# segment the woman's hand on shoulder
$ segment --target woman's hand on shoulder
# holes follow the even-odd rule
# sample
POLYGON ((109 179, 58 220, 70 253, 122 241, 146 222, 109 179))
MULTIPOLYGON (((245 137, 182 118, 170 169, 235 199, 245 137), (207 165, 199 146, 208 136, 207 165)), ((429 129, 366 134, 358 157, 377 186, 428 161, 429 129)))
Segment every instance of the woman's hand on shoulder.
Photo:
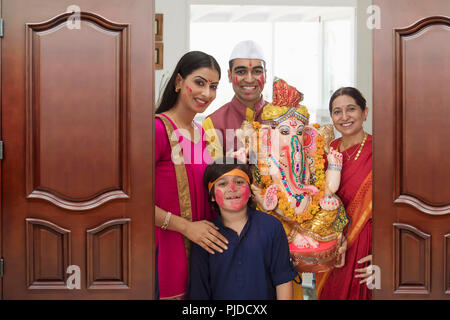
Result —
POLYGON ((219 228, 209 221, 205 220, 200 220, 202 221, 189 222, 186 227, 184 234, 188 239, 200 246, 204 249, 211 254, 215 254, 215 251, 222 253, 223 251, 228 249, 227 245, 228 241, 218 230, 219 228))

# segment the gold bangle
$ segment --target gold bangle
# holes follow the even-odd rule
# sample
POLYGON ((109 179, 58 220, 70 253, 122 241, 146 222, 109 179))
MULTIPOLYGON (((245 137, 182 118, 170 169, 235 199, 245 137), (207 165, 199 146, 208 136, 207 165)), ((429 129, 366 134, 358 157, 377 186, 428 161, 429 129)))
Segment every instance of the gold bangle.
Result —
POLYGON ((172 214, 171 212, 167 212, 164 223, 163 224, 161 227, 162 230, 166 230, 169 224, 170 218, 172 214))

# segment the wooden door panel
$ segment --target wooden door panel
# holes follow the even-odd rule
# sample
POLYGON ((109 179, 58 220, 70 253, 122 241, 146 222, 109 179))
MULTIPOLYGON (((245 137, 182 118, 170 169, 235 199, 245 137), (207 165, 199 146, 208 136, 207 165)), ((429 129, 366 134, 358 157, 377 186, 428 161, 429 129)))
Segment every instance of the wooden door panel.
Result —
POLYGON ((125 218, 109 221, 95 228, 86 231, 87 235, 87 269, 88 289, 128 289, 130 285, 130 248, 131 244, 130 237, 130 219, 125 218))
POLYGON ((442 17, 428 17, 420 20, 408 28, 395 29, 395 67, 396 73, 395 84, 397 97, 395 106, 397 114, 397 144, 396 156, 398 160, 396 173, 397 187, 397 197, 396 202, 409 204, 426 213, 437 214, 450 213, 450 203, 448 195, 450 188, 450 170, 439 170, 450 166, 450 159, 445 153, 445 148, 440 147, 450 145, 450 139, 447 120, 450 116, 450 95, 444 93, 447 89, 444 83, 450 83, 450 73, 442 70, 450 70, 448 59, 450 55, 450 18, 442 17), (431 183, 429 177, 440 177, 431 183), (435 165, 435 160, 439 158, 440 166, 435 165), (438 43, 439 50, 435 49, 438 43))
POLYGON ((9 28, 2 41, 2 135, 8 150, 2 163, 2 199, 2 233, 5 274, 3 280, 3 298, 8 299, 152 299, 154 292, 154 246, 153 157, 153 36, 154 2, 147 0, 79 0, 48 0, 44 6, 40 0, 3 1, 2 15, 9 28), (69 289, 66 284, 68 278, 67 267, 72 265, 80 268, 81 289, 69 289), (73 16, 64 11, 74 5, 80 9, 78 29, 69 28, 67 23, 73 16))
POLYGON ((410 225, 406 224, 394 223, 394 248, 395 252, 394 265, 395 272, 394 289, 394 293, 427 294, 430 292, 431 266, 431 254, 430 235, 425 233, 418 229, 410 225), (414 260, 416 263, 409 263, 414 260))
POLYGON ((66 289, 67 274, 66 271, 71 262, 71 232, 45 220, 26 218, 26 265, 27 285, 28 289, 66 289))
POLYGON ((450 92, 447 85, 450 80, 450 2, 445 0, 415 1, 413 6, 409 0, 374 0, 373 4, 380 8, 381 28, 374 30, 373 78, 374 142, 373 248, 375 265, 379 265, 381 272, 381 289, 374 291, 374 299, 450 299, 448 263, 450 257, 446 237, 450 232, 450 148, 450 128, 448 124, 450 99, 450 92))
POLYGON ((27 44, 26 55, 28 73, 27 82, 27 153, 27 192, 29 198, 38 198, 50 201, 57 206, 74 210, 84 210, 95 207, 113 199, 128 198, 129 188, 128 147, 128 123, 129 43, 129 24, 116 24, 93 14, 81 13, 80 29, 75 31, 66 27, 69 14, 63 14, 47 22, 36 24, 27 24, 27 44))
POLYGON ((444 255, 445 259, 444 274, 445 274, 444 281, 445 294, 450 294, 450 233, 445 235, 444 236, 444 255))

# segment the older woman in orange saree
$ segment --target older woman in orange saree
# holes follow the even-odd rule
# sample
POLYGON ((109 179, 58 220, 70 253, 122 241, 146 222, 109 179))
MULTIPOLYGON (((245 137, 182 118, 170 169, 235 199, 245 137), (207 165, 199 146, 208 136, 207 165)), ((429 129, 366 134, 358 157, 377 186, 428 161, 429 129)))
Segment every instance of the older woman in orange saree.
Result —
POLYGON ((367 271, 367 263, 371 264, 372 242, 372 136, 364 132, 362 125, 366 119, 368 112, 365 99, 357 89, 350 87, 337 89, 330 99, 330 113, 336 130, 343 135, 331 143, 332 147, 343 154, 343 162, 341 176, 341 185, 337 193, 344 205, 351 222, 346 233, 346 239, 341 248, 342 254, 336 267, 331 271, 316 274, 317 292, 318 300, 364 300, 371 299, 371 291, 366 285, 370 275, 367 271))

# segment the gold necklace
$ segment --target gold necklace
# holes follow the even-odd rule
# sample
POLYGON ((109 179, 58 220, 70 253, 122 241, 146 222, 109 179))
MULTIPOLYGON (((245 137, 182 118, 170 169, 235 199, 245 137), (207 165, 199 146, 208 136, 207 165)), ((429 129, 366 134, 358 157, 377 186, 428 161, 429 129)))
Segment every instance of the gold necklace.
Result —
POLYGON ((366 141, 368 135, 367 134, 366 132, 365 134, 360 147, 354 159, 355 162, 358 158, 366 141))
MULTIPOLYGON (((356 161, 358 159, 361 152, 363 148, 367 138, 367 133, 364 133, 364 137, 362 141, 358 150, 355 150, 349 157, 347 153, 345 155, 347 156, 347 160, 350 160, 356 152, 356 155, 353 161, 356 161)), ((339 150, 341 146, 341 142, 339 145, 339 150)), ((344 151, 346 150, 342 151, 340 152, 342 153, 346 152, 344 151)), ((342 140, 341 141, 342 143, 342 140)))

